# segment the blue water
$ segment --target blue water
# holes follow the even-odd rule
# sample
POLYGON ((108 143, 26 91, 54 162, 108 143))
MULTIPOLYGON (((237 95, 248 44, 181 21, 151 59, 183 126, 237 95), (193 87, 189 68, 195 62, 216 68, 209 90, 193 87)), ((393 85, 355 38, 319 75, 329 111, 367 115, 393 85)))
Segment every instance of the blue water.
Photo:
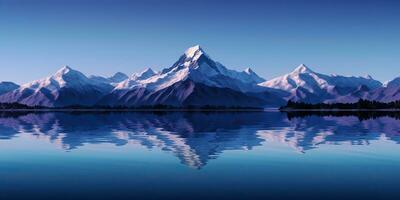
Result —
POLYGON ((0 113, 0 199, 203 199, 400 199, 400 120, 389 117, 362 119, 356 116, 337 117, 331 116, 313 116, 288 118, 285 113, 273 112, 169 112, 165 113, 139 112, 102 113, 92 112, 51 112, 47 113, 0 113))

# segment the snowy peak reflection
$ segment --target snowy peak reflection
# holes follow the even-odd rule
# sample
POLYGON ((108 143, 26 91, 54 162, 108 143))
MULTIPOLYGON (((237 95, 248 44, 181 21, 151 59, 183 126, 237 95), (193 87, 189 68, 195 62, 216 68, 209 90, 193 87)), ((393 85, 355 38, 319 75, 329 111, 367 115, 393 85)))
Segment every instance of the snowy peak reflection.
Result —
POLYGON ((129 143, 137 143, 150 149, 157 148, 172 152, 185 164, 196 168, 200 168, 225 150, 236 149, 251 149, 255 146, 259 146, 263 140, 257 137, 254 130, 250 132, 242 127, 254 125, 256 119, 262 120, 262 113, 230 114, 226 113, 188 113, 174 112, 170 113, 124 112, 95 113, 87 112, 50 112, 46 113, 3 113, 0 118, 0 139, 11 139, 21 133, 29 133, 40 139, 45 138, 54 143, 59 144, 66 150, 73 150, 86 144, 107 143, 118 145, 125 145, 129 143))
POLYGON ((389 140, 399 142, 400 123, 397 119, 389 116, 361 120, 356 116, 311 116, 293 117, 289 119, 285 113, 273 112, 212 112, 208 113, 198 112, 159 112, 155 113, 145 112, 49 112, 45 113, 0 113, 0 139, 12 139, 22 133, 29 133, 39 139, 45 139, 53 143, 58 144, 65 150, 73 150, 87 144, 110 143, 118 146, 135 143, 150 149, 155 148, 170 152, 178 157, 183 164, 196 168, 200 168, 206 165, 209 160, 214 159, 227 150, 249 150, 269 142, 282 143, 300 152, 316 148, 322 144, 329 144, 340 145, 344 144, 355 145, 367 145, 374 140, 379 140, 383 137, 389 140))

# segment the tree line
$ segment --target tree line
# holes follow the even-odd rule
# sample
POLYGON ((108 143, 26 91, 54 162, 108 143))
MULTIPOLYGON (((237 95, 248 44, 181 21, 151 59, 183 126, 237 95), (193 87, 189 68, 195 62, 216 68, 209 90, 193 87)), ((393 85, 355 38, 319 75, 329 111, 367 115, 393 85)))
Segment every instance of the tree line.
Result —
POLYGON ((281 110, 296 109, 308 110, 309 109, 324 109, 328 110, 337 109, 364 109, 368 110, 381 109, 400 109, 400 101, 387 102, 387 103, 377 101, 373 101, 361 99, 360 100, 354 103, 315 103, 315 104, 303 102, 297 102, 289 100, 286 106, 284 106, 280 108, 281 110))

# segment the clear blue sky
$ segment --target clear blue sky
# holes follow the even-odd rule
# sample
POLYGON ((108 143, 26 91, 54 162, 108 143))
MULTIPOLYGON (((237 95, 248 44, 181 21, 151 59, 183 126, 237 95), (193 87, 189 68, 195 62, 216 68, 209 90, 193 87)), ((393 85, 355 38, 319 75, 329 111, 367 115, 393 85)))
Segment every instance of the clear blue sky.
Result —
POLYGON ((118 70, 130 74, 148 67, 158 70, 173 64, 186 48, 199 43, 211 57, 230 68, 241 69, 250 66, 263 77, 270 78, 289 72, 299 64, 304 63, 316 71, 329 74, 358 75, 370 74, 376 79, 384 81, 400 75, 400 3, 396 1, 323 1, 282 0, 266 1, 180 1, 166 0, 120 1, 34 0, 0 0, 0 80, 8 80, 23 83, 52 74, 63 65, 68 65, 87 74, 110 75, 118 70))

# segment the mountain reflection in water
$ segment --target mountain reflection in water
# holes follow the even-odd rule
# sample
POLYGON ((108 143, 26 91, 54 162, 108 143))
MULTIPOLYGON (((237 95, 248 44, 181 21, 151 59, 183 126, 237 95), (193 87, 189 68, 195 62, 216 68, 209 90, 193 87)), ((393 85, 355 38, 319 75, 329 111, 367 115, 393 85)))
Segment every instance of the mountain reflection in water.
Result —
POLYGON ((400 122, 395 117, 383 116, 360 120, 358 116, 326 116, 304 115, 288 117, 286 113, 274 112, 66 112, 18 113, 5 112, 0 114, 0 140, 10 140, 24 133, 32 134, 35 138, 57 144, 67 151, 72 151, 86 144, 109 143, 119 146, 131 143, 139 144, 149 149, 158 148, 164 151, 171 152, 180 159, 183 164, 199 169, 203 167, 212 159, 216 158, 226 150, 250 150, 257 146, 261 146, 266 141, 283 143, 302 153, 315 148, 322 144, 334 144, 367 145, 372 141, 384 138, 399 143, 400 139, 400 122))

